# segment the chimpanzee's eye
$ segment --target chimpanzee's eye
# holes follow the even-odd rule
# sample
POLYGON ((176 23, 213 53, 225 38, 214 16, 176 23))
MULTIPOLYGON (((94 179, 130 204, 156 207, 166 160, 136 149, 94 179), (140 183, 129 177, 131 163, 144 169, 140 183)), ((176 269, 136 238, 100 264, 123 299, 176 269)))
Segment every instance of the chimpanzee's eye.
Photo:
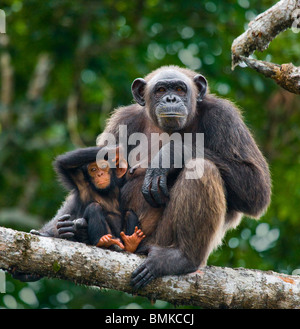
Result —
POLYGON ((186 92, 184 88, 180 86, 177 86, 175 89, 177 93, 184 94, 186 92))
POLYGON ((167 90, 163 87, 159 87, 157 90, 157 92, 158 92, 162 93, 166 91, 167 90))

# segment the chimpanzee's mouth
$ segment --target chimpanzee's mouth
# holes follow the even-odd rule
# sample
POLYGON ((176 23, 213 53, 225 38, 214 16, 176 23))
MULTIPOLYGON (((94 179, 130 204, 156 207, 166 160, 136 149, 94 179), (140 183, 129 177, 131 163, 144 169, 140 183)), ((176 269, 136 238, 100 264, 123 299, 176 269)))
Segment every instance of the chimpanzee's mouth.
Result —
POLYGON ((175 113, 161 113, 160 112, 159 117, 164 118, 181 118, 187 116, 182 114, 183 113, 179 113, 173 112, 175 113))

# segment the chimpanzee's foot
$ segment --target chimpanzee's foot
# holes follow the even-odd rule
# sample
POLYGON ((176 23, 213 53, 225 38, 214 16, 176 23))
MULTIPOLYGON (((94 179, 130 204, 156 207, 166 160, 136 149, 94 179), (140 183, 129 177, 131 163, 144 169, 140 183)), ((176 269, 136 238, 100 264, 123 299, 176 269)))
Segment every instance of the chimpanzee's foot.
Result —
POLYGON ((103 236, 99 239, 99 241, 96 246, 102 248, 108 248, 113 245, 117 245, 122 249, 124 249, 125 248, 121 241, 118 239, 114 238, 113 239, 111 234, 107 234, 103 236))
POLYGON ((126 236, 124 232, 119 233, 123 241, 125 246, 125 250, 132 253, 135 252, 141 241, 146 237, 141 229, 138 229, 137 225, 133 234, 129 236, 127 234, 126 236))

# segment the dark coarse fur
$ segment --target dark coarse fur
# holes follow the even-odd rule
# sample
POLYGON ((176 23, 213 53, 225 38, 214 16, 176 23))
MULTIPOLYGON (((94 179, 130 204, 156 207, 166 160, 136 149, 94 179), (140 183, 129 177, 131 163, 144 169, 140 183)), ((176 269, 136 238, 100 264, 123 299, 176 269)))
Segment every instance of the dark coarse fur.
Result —
MULTIPOLYGON (((109 168, 110 179, 110 185, 105 188, 101 189, 95 186, 87 171, 87 165, 96 161, 96 156, 100 149, 99 147, 90 147, 69 152, 57 157, 53 165, 60 181, 69 192, 69 194, 65 201, 53 219, 43 226, 39 231, 31 230, 33 234, 50 237, 62 238, 94 245, 98 244, 100 238, 107 234, 111 234, 113 238, 120 238, 120 232, 124 231, 126 235, 131 236, 134 232, 136 227, 141 227, 138 218, 134 212, 130 210, 123 212, 120 203, 120 188, 124 182, 125 177, 116 176, 116 169, 109 168)), ((28 273, 14 272, 14 278, 24 281, 35 281, 41 278, 40 276, 28 273)), ((143 243, 138 246, 138 249, 142 249, 143 243)), ((114 245, 109 248, 117 248, 114 245)))
MULTIPOLYGON (((68 196, 52 220, 47 223, 38 231, 41 235, 55 237, 60 237, 57 226, 59 220, 68 213, 70 216, 69 220, 72 221, 82 217, 88 203, 90 203, 91 199, 87 192, 85 197, 79 193, 82 191, 90 189, 88 182, 86 182, 82 169, 82 167, 91 162, 95 161, 97 153, 100 149, 98 146, 84 149, 72 151, 57 157, 53 164, 55 170, 60 181, 65 188, 70 191, 68 196)), ((81 242, 90 243, 86 235, 77 239, 81 242)))
MULTIPOLYGON (((151 248, 146 260, 133 274, 132 283, 135 288, 141 287, 155 277, 168 274, 180 274, 194 271, 201 265, 205 265, 209 255, 221 242, 226 230, 238 226, 243 214, 251 217, 258 218, 264 213, 270 203, 271 185, 268 166, 249 131, 244 123, 239 110, 229 101, 216 97, 208 92, 197 100, 198 89, 193 80, 197 73, 192 71, 174 66, 160 68, 145 77, 146 87, 140 90, 135 86, 138 94, 137 101, 141 104, 133 104, 125 107, 117 108, 107 123, 105 133, 113 133, 118 139, 119 125, 127 125, 128 136, 135 132, 142 132, 146 134, 149 142, 151 133, 165 131, 158 125, 152 105, 154 97, 150 89, 157 77, 161 79, 176 76, 180 78, 183 74, 189 82, 189 87, 192 96, 187 123, 179 132, 204 133, 204 174, 201 178, 193 180, 185 180, 186 166, 171 182, 168 175, 169 199, 164 206, 157 208, 151 207, 145 199, 141 192, 147 170, 142 171, 138 174, 133 174, 122 189, 122 202, 135 211, 141 222, 142 228, 146 236, 145 242, 151 248)), ((97 146, 105 142, 100 134, 97 140, 97 146)), ((128 155, 131 149, 128 145, 128 155)))
POLYGON ((107 234, 111 234, 115 237, 119 238, 121 232, 125 226, 123 214, 120 205, 120 188, 124 181, 123 178, 116 178, 115 169, 110 169, 109 172, 111 178, 110 185, 102 189, 96 187, 88 173, 87 166, 90 162, 95 162, 97 153, 101 149, 98 147, 91 147, 77 150, 58 156, 54 163, 54 167, 61 182, 70 193, 66 201, 58 212, 54 219, 39 231, 45 235, 60 237, 70 236, 70 228, 76 219, 83 218, 81 219, 88 222, 88 234, 83 230, 78 232, 74 231, 74 240, 83 242, 94 245, 98 243, 100 237, 107 234), (69 215, 66 222, 58 224, 62 217, 69 215))
MULTIPOLYGON (((221 244, 222 239, 227 230, 237 226, 240 222, 243 214, 258 219, 266 210, 270 202, 271 184, 268 166, 249 131, 244 123, 239 110, 230 102, 210 94, 204 77, 192 71, 174 66, 160 68, 142 79, 136 79, 132 86, 133 95, 137 103, 116 109, 107 123, 104 133, 110 133, 115 136, 118 144, 119 125, 127 125, 127 137, 137 132, 144 133, 148 138, 148 154, 151 150, 150 137, 152 133, 172 133, 176 131, 182 135, 186 133, 204 133, 204 174, 200 179, 186 180, 186 175, 189 171, 189 162, 179 171, 164 171, 160 168, 137 169, 133 174, 127 174, 127 180, 121 190, 121 201, 124 208, 133 210, 140 220, 142 229, 146 237, 144 241, 148 251, 148 258, 133 272, 131 283, 135 289, 142 287, 156 277, 164 275, 189 273, 206 264, 207 259, 212 250, 221 244), (175 80, 180 80, 188 86, 185 96, 175 96, 173 105, 166 97, 156 97, 154 88, 158 83, 165 85, 168 91, 168 84, 175 80), (158 120, 157 114, 161 108, 172 113, 175 103, 180 105, 176 111, 188 112, 186 117, 177 119, 169 126, 158 120), (154 184, 166 178, 169 195, 166 202, 161 189, 154 184), (152 207, 149 203, 155 204, 159 207, 152 207)), ((41 231, 50 236, 57 236, 57 222, 62 214, 69 213, 77 202, 78 194, 71 193, 53 220, 48 223, 41 231)), ((98 136, 97 145, 105 145, 105 134, 98 136)), ((194 158, 188 161, 201 164, 201 160, 194 158)), ((136 146, 128 145, 127 154, 136 146)), ((67 177, 66 181, 68 185, 70 177, 67 177)), ((86 161, 86 155, 81 154, 86 161)), ((80 217, 80 213, 73 216, 80 217)))

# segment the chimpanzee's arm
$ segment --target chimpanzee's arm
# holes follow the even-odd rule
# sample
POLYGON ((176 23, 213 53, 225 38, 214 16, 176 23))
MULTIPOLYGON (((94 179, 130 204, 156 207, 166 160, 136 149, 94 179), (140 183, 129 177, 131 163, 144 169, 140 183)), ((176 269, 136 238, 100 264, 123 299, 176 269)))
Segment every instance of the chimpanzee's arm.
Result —
POLYGON ((79 210, 78 212, 78 204, 79 206, 77 191, 72 191, 68 196, 53 218, 37 231, 35 230, 31 230, 30 233, 42 236, 49 237, 53 237, 58 238, 67 239, 80 242, 89 243, 87 232, 87 224, 84 218, 76 218, 81 215, 79 210))
POLYGON ((78 188, 78 185, 80 182, 78 175, 82 174, 79 168, 86 164, 96 161, 96 157, 101 147, 89 147, 87 148, 83 148, 68 152, 64 154, 57 157, 53 165, 58 175, 65 187, 69 189, 78 188))
POLYGON ((226 197, 228 209, 238 211, 254 217, 260 216, 270 202, 271 186, 270 176, 268 166, 263 156, 237 110, 229 101, 218 99, 214 97, 210 98, 203 102, 202 113, 199 130, 204 132, 204 158, 211 161, 216 165, 220 172, 226 189, 226 197))

